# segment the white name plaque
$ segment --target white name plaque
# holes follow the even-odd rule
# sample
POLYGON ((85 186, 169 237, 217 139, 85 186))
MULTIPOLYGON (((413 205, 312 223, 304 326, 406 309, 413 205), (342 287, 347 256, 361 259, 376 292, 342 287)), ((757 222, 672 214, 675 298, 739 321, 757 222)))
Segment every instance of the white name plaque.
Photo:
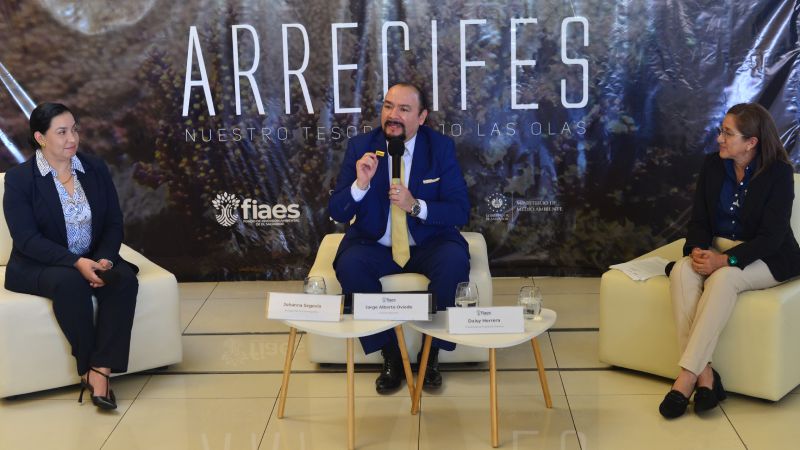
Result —
POLYGON ((448 332, 452 334, 486 334, 519 333, 524 332, 524 323, 523 308, 519 306, 510 306, 506 307, 448 307, 448 332))
POLYGON ((353 320, 390 320, 394 321, 403 320, 425 321, 429 320, 429 310, 430 294, 424 293, 387 293, 361 294, 355 293, 353 297, 353 320))
POLYGON ((335 322, 341 321, 342 305, 342 295, 323 295, 292 293, 268 293, 267 308, 267 319, 296 320, 335 322))

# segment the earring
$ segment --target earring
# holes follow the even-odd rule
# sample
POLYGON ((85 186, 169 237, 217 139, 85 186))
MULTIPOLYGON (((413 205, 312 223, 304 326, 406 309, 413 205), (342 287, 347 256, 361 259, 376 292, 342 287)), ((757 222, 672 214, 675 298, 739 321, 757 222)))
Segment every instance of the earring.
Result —
POLYGON ((43 141, 44 142, 40 142, 40 146, 42 150, 43 149, 46 147, 46 143, 43 141))

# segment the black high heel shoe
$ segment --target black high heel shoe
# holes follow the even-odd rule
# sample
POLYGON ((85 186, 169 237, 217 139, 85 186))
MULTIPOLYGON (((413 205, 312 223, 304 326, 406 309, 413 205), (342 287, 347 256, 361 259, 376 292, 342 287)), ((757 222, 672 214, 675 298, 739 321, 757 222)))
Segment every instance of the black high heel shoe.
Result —
POLYGON ((89 390, 92 403, 99 408, 105 410, 112 410, 117 408, 116 399, 113 390, 110 389, 110 377, 107 375, 91 367, 89 370, 101 375, 106 378, 107 387, 105 396, 94 396, 94 387, 88 382, 89 372, 87 372, 85 381, 82 377, 81 380, 81 390, 79 396, 79 403, 82 403, 83 394, 85 390, 89 390))
POLYGON ((715 408, 719 403, 727 398, 727 395, 722 384, 720 374, 712 368, 713 378, 713 383, 712 388, 702 387, 697 387, 694 399, 694 409, 696 413, 701 413, 715 408))
POLYGON ((679 417, 686 412, 689 402, 689 398, 684 396, 680 391, 673 389, 667 393, 664 399, 659 406, 659 411, 664 418, 671 419, 679 417))

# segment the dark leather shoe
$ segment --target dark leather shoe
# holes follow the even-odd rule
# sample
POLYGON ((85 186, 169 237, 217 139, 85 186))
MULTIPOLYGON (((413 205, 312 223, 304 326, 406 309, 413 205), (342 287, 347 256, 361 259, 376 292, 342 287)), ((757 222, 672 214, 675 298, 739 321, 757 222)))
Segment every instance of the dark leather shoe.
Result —
POLYGON ((682 393, 676 390, 670 390, 665 397, 659 407, 659 411, 664 418, 671 419, 676 418, 684 414, 687 409, 689 402, 689 398, 684 396, 682 393))
POLYGON ((382 369, 378 377, 375 382, 377 392, 382 395, 390 394, 396 392, 400 386, 404 375, 402 360, 399 349, 396 345, 388 345, 381 350, 384 361, 382 369))
MULTIPOLYGON (((438 348, 431 348, 429 354, 425 375, 423 381, 423 388, 428 389, 437 389, 441 387, 442 383, 442 376, 439 370, 438 356, 439 350, 438 348)), ((421 352, 417 356, 418 364, 421 359, 421 352)))
POLYGON ((86 389, 90 392, 91 400, 94 405, 103 410, 112 410, 117 408, 116 398, 114 392, 110 387, 110 377, 107 375, 92 367, 86 372, 86 378, 81 377, 81 388, 78 401, 82 403, 83 395, 86 389), (88 382, 89 375, 89 371, 94 372, 106 378, 106 396, 95 395, 94 387, 88 382))
POLYGON ((701 413, 712 409, 718 406, 719 402, 723 401, 727 396, 723 388, 720 375, 712 367, 713 377, 713 381, 712 388, 702 387, 697 387, 694 399, 694 408, 696 413, 701 413))

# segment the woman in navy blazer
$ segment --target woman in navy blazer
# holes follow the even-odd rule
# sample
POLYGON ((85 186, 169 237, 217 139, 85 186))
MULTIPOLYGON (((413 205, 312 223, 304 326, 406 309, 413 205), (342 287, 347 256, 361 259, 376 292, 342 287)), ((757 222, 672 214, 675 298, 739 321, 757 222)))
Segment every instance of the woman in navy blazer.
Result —
POLYGON ((121 259, 119 253, 123 235, 123 221, 117 193, 106 165, 98 158, 77 152, 79 142, 78 125, 71 111, 64 104, 44 103, 35 108, 30 117, 30 140, 36 154, 27 161, 9 170, 5 176, 4 213, 13 241, 13 247, 6 270, 5 287, 12 291, 47 297, 52 300, 55 316, 71 346, 81 380, 81 400, 85 389, 90 390, 93 404, 103 409, 116 409, 115 396, 109 385, 109 373, 127 371, 130 337, 138 287, 135 266, 121 259), (97 317, 95 322, 92 295, 98 300, 97 317))
POLYGON ((698 413, 715 408, 726 396, 720 376, 711 366, 711 358, 719 336, 731 315, 739 293, 743 291, 769 288, 800 274, 800 249, 789 224, 794 196, 793 167, 779 138, 776 127, 767 110, 758 104, 738 104, 729 109, 718 132, 719 152, 707 155, 699 176, 682 259, 676 262, 670 273, 670 289, 681 357, 679 363, 682 371, 658 409, 667 418, 678 417, 686 411, 691 393, 695 390, 694 409, 698 413))

